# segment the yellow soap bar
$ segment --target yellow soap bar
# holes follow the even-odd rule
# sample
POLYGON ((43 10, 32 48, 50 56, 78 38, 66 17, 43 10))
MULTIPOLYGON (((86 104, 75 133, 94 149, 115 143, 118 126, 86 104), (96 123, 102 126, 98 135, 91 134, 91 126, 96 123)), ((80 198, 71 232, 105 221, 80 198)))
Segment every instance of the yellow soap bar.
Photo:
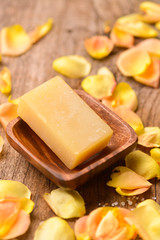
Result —
POLYGON ((72 169, 90 157, 104 148, 108 143, 112 135, 113 131, 73 90, 64 80, 59 77, 56 77, 35 88, 21 97, 18 108, 18 114, 34 131, 51 149, 69 169, 72 169))

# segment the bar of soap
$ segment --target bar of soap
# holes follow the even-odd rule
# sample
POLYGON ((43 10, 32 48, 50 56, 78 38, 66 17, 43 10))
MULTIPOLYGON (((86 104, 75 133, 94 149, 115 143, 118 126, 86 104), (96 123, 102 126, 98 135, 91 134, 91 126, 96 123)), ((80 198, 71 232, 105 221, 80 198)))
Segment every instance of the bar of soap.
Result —
POLYGON ((30 91, 21 97, 18 108, 18 114, 34 131, 51 149, 69 169, 72 169, 99 151, 106 147, 113 133, 112 129, 83 101, 65 81, 59 77, 55 77, 30 91))

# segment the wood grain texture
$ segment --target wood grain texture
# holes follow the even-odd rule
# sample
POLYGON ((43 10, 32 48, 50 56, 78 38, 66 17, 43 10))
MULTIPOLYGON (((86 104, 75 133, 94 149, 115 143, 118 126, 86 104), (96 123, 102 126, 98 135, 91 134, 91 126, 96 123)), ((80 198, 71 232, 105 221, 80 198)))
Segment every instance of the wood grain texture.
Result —
MULTIPOLYGON (((44 23, 48 18, 52 17, 55 24, 53 30, 43 39, 33 46, 31 50, 19 57, 15 58, 3 57, 3 61, 0 67, 7 66, 11 70, 13 83, 12 97, 16 98, 47 80, 55 76, 56 72, 52 68, 52 61, 57 57, 68 54, 79 54, 86 57, 92 64, 92 69, 91 74, 95 74, 98 68, 104 65, 110 68, 115 75, 117 82, 128 82, 136 92, 139 101, 138 114, 142 119, 145 126, 160 126, 160 89, 153 89, 142 85, 136 82, 131 78, 123 77, 117 69, 115 62, 118 55, 121 50, 115 48, 112 54, 103 60, 99 61, 93 60, 86 52, 84 48, 84 39, 93 35, 103 33, 103 22, 109 20, 112 26, 117 18, 123 15, 137 11, 139 4, 142 0, 83 0, 20 0, 0 0, 0 28, 14 24, 20 24, 28 31, 32 30, 36 25, 44 23)), ((32 198, 35 203, 35 208, 31 216, 32 223, 28 232, 24 236, 17 238, 21 240, 32 240, 36 228, 40 222, 54 215, 43 199, 43 194, 56 188, 56 185, 49 180, 28 162, 7 143, 7 139, 5 138, 6 143, 3 150, 0 161, 0 178, 16 180, 22 182, 28 186, 32 193, 32 198)), ((106 204, 112 205, 113 203, 130 208, 132 208, 139 202, 147 198, 156 198, 158 203, 160 203, 160 182, 152 181, 152 188, 144 194, 134 198, 122 197, 117 194, 114 189, 105 186, 113 167, 112 167, 93 178, 82 186, 77 189, 84 198, 86 205, 87 213, 99 206, 106 204)), ((73 79, 64 78, 72 88, 80 89, 81 78, 77 80, 73 79)), ((7 97, 0 93, 0 103, 7 102, 7 97)), ((6 137, 2 127, 0 130, 1 135, 6 137)), ((74 222, 70 221, 72 227, 74 222)))

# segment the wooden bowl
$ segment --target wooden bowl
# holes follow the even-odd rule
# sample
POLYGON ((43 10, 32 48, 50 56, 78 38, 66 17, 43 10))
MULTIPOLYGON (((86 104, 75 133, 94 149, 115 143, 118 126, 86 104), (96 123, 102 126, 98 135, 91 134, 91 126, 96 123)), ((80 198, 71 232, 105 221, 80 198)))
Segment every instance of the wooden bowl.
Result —
POLYGON ((86 182, 90 178, 104 170, 113 164, 120 159, 123 159, 127 153, 129 153, 136 145, 137 140, 137 136, 133 129, 113 112, 98 101, 83 91, 79 90, 75 90, 80 97, 113 129, 113 135, 107 147, 103 150, 89 159, 84 162, 72 170, 68 169, 54 153, 36 134, 22 119, 18 117, 10 122, 7 127, 7 137, 10 144, 14 148, 21 154, 33 165, 38 169, 47 177, 55 183, 56 185, 71 188, 73 189, 86 182))

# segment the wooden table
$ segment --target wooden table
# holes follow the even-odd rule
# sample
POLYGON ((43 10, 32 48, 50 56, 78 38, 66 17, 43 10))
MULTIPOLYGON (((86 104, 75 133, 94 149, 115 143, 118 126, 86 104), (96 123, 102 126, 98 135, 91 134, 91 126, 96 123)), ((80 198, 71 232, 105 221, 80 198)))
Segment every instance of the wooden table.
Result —
MULTIPOLYGON (((34 45, 31 50, 20 57, 11 58, 7 57, 3 57, 3 62, 0 67, 6 66, 11 70, 12 76, 12 97, 15 98, 20 96, 24 93, 56 75, 52 67, 52 61, 59 56, 70 54, 77 54, 85 56, 92 64, 92 69, 91 74, 95 74, 98 68, 105 65, 110 68, 116 78, 117 82, 128 82, 136 92, 139 101, 138 114, 141 118, 145 126, 160 126, 160 90, 151 88, 140 84, 136 82, 131 78, 124 78, 117 69, 115 62, 118 54, 121 50, 115 48, 112 54, 108 57, 101 61, 93 60, 86 52, 84 48, 84 39, 93 35, 103 33, 103 25, 106 20, 109 20, 112 26, 115 21, 120 16, 138 11, 138 7, 141 0, 85 0, 13 0, 0 0, 0 28, 16 24, 20 24, 28 31, 32 30, 36 26, 45 22, 51 17, 54 19, 54 28, 46 37, 34 45)), ((31 225, 27 233, 18 239, 25 240, 29 240, 33 239, 34 233, 39 223, 54 215, 52 211, 43 199, 43 194, 56 188, 55 184, 45 177, 10 146, 5 138, 5 144, 0 161, 0 179, 10 179, 19 181, 27 185, 30 189, 32 193, 32 198, 35 203, 35 207, 31 217, 31 225)), ((128 198, 119 196, 114 189, 105 186, 113 167, 94 177, 95 178, 78 188, 85 201, 86 205, 87 213, 97 207, 105 204, 123 206, 129 208, 134 208, 137 203, 147 198, 155 198, 160 204, 160 183, 153 179, 151 189, 144 194, 137 197, 128 198)), ((81 80, 63 78, 74 88, 80 89, 81 80)), ((0 103, 7 102, 7 97, 0 93, 0 103)), ((0 134, 5 137, 5 133, 1 127, 0 134)), ((74 226, 74 221, 70 221, 70 225, 74 226)))

